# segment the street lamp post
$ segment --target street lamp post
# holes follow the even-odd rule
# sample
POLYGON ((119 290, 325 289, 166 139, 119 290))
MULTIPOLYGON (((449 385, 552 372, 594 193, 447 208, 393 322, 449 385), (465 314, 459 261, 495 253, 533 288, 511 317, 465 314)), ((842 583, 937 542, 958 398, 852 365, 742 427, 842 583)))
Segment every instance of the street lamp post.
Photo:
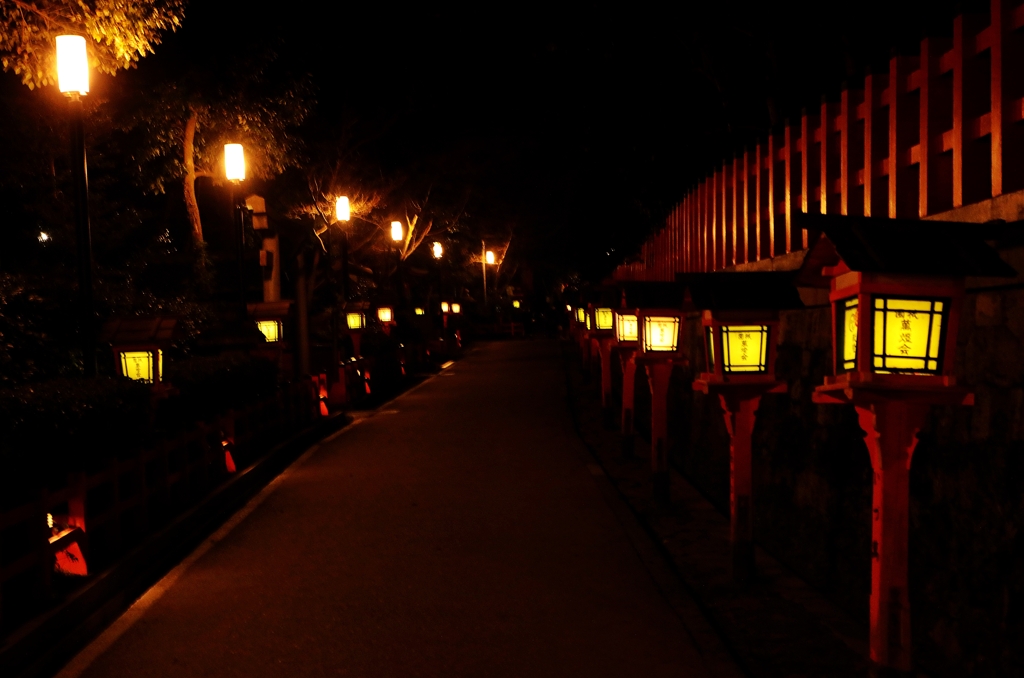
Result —
POLYGON ((245 167, 244 150, 241 144, 225 144, 224 148, 225 170, 226 177, 230 184, 230 200, 233 220, 237 229, 236 238, 236 250, 239 298, 242 322, 248 314, 245 297, 243 257, 244 251, 244 226, 241 212, 236 203, 236 188, 245 178, 245 167))
POLYGON ((481 262, 482 268, 483 292, 483 299, 485 310, 487 305, 487 286, 486 265, 495 263, 495 256, 493 251, 487 250, 485 241, 482 241, 482 258, 481 262))
MULTIPOLYGON (((347 304, 348 263, 348 249, 347 232, 343 226, 350 220, 350 206, 348 196, 338 196, 335 202, 335 220, 338 224, 341 236, 341 304, 347 304)), ((333 298, 331 305, 332 363, 332 371, 338 369, 340 362, 340 352, 338 342, 338 298, 333 298)), ((333 244, 332 229, 328 229, 328 265, 331 278, 332 294, 335 290, 333 261, 330 259, 333 254, 333 244)), ((341 373, 337 383, 341 383, 341 373)))
POLYGON ((89 77, 85 38, 77 35, 62 35, 56 37, 56 46, 59 90, 69 98, 71 115, 70 119, 71 163, 77 248, 80 322, 80 338, 85 376, 92 377, 97 373, 94 299, 93 290, 93 262, 90 223, 89 219, 87 163, 84 135, 84 109, 81 97, 89 92, 89 77))

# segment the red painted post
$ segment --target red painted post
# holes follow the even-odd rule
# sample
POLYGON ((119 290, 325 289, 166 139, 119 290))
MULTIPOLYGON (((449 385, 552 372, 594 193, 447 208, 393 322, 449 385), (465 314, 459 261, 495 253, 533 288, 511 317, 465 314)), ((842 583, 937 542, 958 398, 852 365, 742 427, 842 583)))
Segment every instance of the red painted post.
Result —
POLYGON ((752 480, 752 435, 761 395, 745 398, 736 398, 718 394, 730 440, 730 538, 732 549, 732 574, 735 581, 744 584, 753 580, 755 569, 753 539, 752 480))
POLYGON ((601 381, 601 396, 602 408, 604 409, 609 420, 611 419, 610 415, 612 404, 612 399, 611 356, 616 340, 614 336, 609 336, 594 340, 597 344, 600 355, 601 381))
POLYGON ((673 365, 671 361, 647 362, 645 366, 650 383, 652 420, 651 425, 651 463, 654 499, 658 504, 667 505, 671 500, 669 467, 668 462, 667 401, 668 389, 673 365))
POLYGON ((868 405, 858 405, 856 409, 861 427, 866 434, 865 441, 869 451, 874 475, 872 519, 872 586, 870 600, 870 657, 878 665, 909 672, 911 666, 910 609, 908 591, 909 471, 913 453, 917 443, 916 435, 927 415, 928 405, 897 400, 888 400, 868 405))
POLYGON ((622 349, 619 355, 623 373, 622 393, 621 430, 623 438, 623 455, 628 456, 632 455, 634 435, 634 396, 636 363, 635 359, 636 353, 633 349, 622 349))

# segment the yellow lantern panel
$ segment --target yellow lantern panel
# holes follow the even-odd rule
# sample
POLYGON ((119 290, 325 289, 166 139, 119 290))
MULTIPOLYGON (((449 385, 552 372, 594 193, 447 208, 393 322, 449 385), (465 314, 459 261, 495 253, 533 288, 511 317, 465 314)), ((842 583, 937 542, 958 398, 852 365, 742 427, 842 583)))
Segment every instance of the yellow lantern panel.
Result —
POLYGON ((616 334, 618 342, 634 342, 638 341, 638 323, 636 314, 616 314, 617 322, 616 334))
POLYGON ((444 313, 448 313, 450 309, 450 306, 448 302, 441 302, 441 311, 444 313))
POLYGON ((281 322, 278 320, 261 320, 257 322, 257 328, 264 336, 268 343, 273 343, 281 340, 281 322))
POLYGON ((364 315, 361 313, 353 312, 346 314, 346 320, 348 329, 353 330, 360 330, 364 328, 365 324, 364 315))
POLYGON ((580 307, 576 309, 576 320, 581 323, 585 322, 586 312, 584 308, 580 307))
MULTIPOLYGON (((154 383, 154 353, 150 351, 119 351, 123 376, 147 383, 154 383)), ((162 352, 157 349, 157 369, 162 372, 162 352)))
POLYGON ((518 309, 521 307, 521 302, 518 300, 513 300, 512 304, 513 308, 518 309))
POLYGON ((723 356, 722 354, 723 371, 733 373, 765 373, 767 369, 767 356, 769 327, 764 325, 751 325, 747 326, 733 325, 723 325, 721 328, 723 356))
POLYGON ((714 333, 711 327, 707 327, 705 331, 706 338, 707 356, 708 368, 712 373, 715 369, 714 333))
POLYGON ((940 371, 940 349, 945 325, 944 320, 948 302, 929 300, 876 297, 874 301, 873 318, 873 368, 876 373, 912 373, 935 374, 940 371))
POLYGON ((585 327, 587 331, 590 331, 592 326, 590 314, 585 314, 585 327))
POLYGON ((858 299, 855 297, 841 302, 841 321, 840 325, 842 348, 841 361, 842 369, 847 371, 856 369, 859 323, 859 314, 858 299))
POLYGON ((418 307, 414 309, 415 316, 416 315, 420 316, 425 315, 425 310, 422 308, 418 307))
POLYGON ((650 316, 644 318, 644 350, 656 352, 673 352, 677 350, 680 320, 676 317, 666 317, 650 316))
POLYGON ((609 330, 613 328, 613 316, 611 308, 597 308, 595 311, 595 324, 597 330, 609 330))
POLYGON ((393 310, 389 307, 382 307, 378 309, 377 315, 380 321, 384 323, 388 323, 392 322, 393 314, 393 310))
POLYGON ((460 314, 461 312, 461 305, 458 303, 452 303, 451 306, 451 312, 454 314, 460 314))

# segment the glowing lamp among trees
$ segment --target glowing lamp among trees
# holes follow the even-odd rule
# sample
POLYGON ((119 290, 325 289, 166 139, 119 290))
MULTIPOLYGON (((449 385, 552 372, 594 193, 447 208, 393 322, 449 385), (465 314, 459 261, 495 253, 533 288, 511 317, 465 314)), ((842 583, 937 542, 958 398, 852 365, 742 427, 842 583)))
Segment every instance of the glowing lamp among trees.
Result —
POLYGON ((350 219, 350 204, 347 196, 340 196, 336 198, 335 205, 335 219, 339 222, 348 222, 350 219))
POLYGON ((461 304, 457 303, 452 303, 451 306, 451 313, 454 314, 461 314, 461 304))
POLYGON ((973 405, 973 394, 957 384, 954 369, 957 328, 968 278, 1011 277, 1017 275, 983 239, 984 233, 978 225, 945 222, 896 220, 800 214, 798 226, 822 233, 807 253, 800 272, 800 284, 829 288, 833 317, 835 374, 814 390, 814 402, 854 404, 873 468, 870 624, 869 645, 871 662, 880 667, 906 672, 911 669, 910 610, 908 588, 909 474, 918 434, 933 405, 973 405))
POLYGON ((495 264, 495 260, 496 261, 494 252, 488 249, 485 253, 485 260, 486 264, 491 265, 495 264))
POLYGON ((403 229, 402 225, 400 221, 392 221, 390 225, 390 229, 391 239, 396 242, 399 242, 403 240, 403 229))
POLYGON ((84 95, 90 91, 89 74, 86 40, 82 35, 60 35, 55 38, 56 48, 58 83, 59 92, 73 96, 84 95))
POLYGON ((225 175, 228 181, 235 182, 244 181, 246 176, 246 168, 243 148, 241 144, 234 143, 224 144, 225 175))
POLYGON ((433 258, 437 259, 441 259, 443 255, 443 245, 439 242, 433 242, 431 249, 433 258))
POLYGON ((441 305, 441 311, 446 314, 450 312, 450 306, 449 302, 445 301, 442 301, 440 307, 441 305))
POLYGON ((378 319, 381 323, 388 324, 392 323, 394 314, 392 308, 388 306, 382 306, 377 309, 377 315, 378 319))

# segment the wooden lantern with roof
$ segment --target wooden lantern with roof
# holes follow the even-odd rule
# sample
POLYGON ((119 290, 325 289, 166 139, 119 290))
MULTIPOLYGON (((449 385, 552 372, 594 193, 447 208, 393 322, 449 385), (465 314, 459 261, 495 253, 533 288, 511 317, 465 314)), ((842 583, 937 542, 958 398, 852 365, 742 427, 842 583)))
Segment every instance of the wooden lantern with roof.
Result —
POLYGON ((803 307, 791 273, 765 272, 724 272, 720 273, 679 275, 676 280, 686 284, 689 298, 701 314, 706 356, 706 368, 693 383, 693 389, 718 398, 730 439, 730 539, 732 551, 732 576, 738 583, 746 583, 754 578, 752 472, 752 437, 758 407, 764 393, 786 392, 786 384, 776 379, 775 368, 780 310, 797 309, 803 307))
POLYGON ((108 321, 103 327, 101 333, 101 340, 110 344, 114 355, 115 368, 118 375, 160 387, 164 382, 164 370, 163 351, 178 337, 178 319, 171 317, 154 317, 152 318, 121 318, 108 321))
POLYGON ((973 405, 973 394, 957 382, 954 371, 959 318, 968 278, 1015 277, 1016 273, 982 238, 982 226, 961 223, 802 215, 801 226, 821 234, 805 257, 799 280, 801 285, 829 286, 832 309, 835 374, 815 390, 814 401, 820 403, 849 403, 855 407, 874 470, 871 555, 870 658, 876 665, 906 671, 910 669, 911 636, 907 576, 909 496, 909 471, 918 433, 932 405, 973 405))

